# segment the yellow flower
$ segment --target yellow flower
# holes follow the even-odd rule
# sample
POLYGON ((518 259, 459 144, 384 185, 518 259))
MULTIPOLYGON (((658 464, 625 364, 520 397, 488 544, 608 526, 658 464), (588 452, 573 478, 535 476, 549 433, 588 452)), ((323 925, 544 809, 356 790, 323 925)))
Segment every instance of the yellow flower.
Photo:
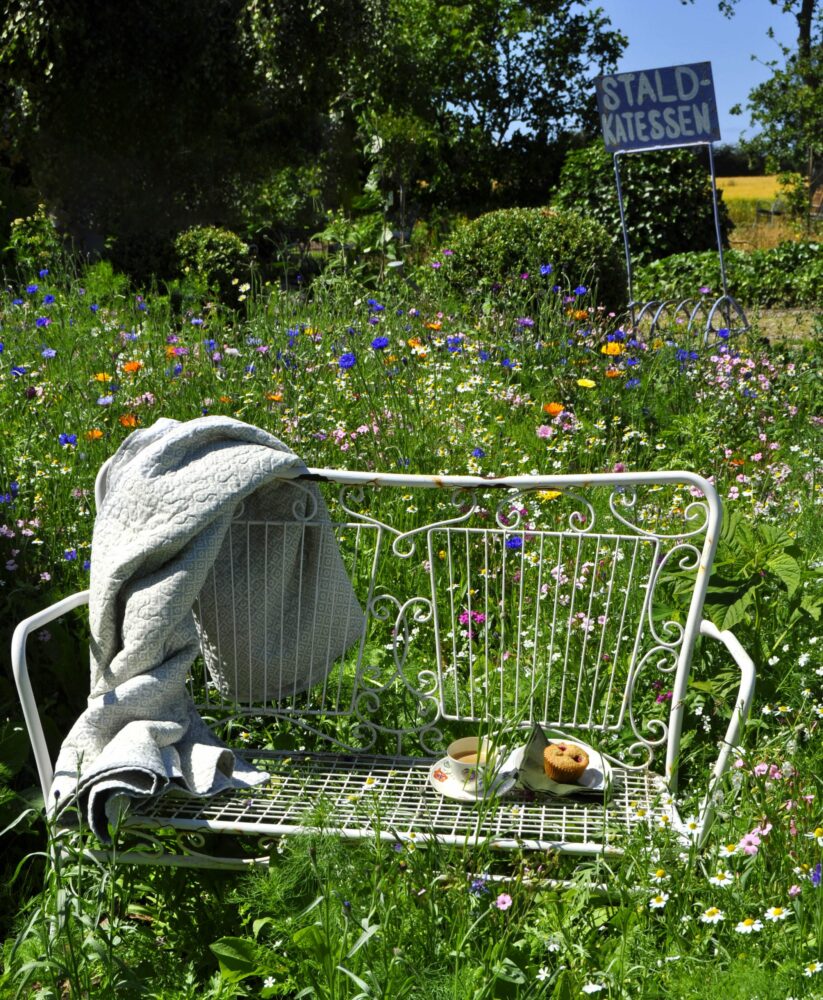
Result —
POLYGON ((555 490, 541 490, 543 491, 538 491, 537 496, 542 500, 546 501, 550 501, 555 499, 561 495, 561 491, 555 490))
POLYGON ((577 385, 584 388, 593 388, 596 386, 596 382, 590 379, 586 378, 582 378, 577 380, 577 385))
POLYGON ((105 372, 97 372, 93 377, 95 381, 102 382, 108 382, 112 380, 112 376, 105 372))
POLYGON ((623 350, 622 345, 616 341, 612 341, 604 344, 601 348, 601 353, 611 356, 617 356, 621 354, 623 350))

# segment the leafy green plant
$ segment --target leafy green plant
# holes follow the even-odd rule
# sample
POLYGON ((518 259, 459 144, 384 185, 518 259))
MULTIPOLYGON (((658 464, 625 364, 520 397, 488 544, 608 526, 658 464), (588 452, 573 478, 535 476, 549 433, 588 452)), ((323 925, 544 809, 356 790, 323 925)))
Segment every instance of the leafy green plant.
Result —
POLYGON ((621 257, 607 230, 596 221, 571 211, 537 208, 531 209, 515 208, 491 212, 457 226, 449 242, 451 254, 442 268, 443 277, 451 289, 463 294, 494 285, 522 285, 521 275, 539 275, 542 269, 551 264, 552 282, 574 286, 584 284, 596 287, 599 303, 613 307, 625 298, 625 277, 621 257))
POLYGON ((249 274, 249 250, 241 238, 231 231, 212 226, 190 228, 175 239, 175 249, 179 267, 184 275, 189 275, 201 283, 207 290, 219 292, 224 298, 230 295, 232 283, 242 280, 249 274))
MULTIPOLYGON (((674 149, 623 156, 619 161, 628 235, 633 259, 639 262, 653 260, 676 253, 704 250, 716 244, 711 187, 708 172, 692 149, 674 149)), ((564 163, 553 203, 559 207, 580 212, 600 222, 622 248, 621 224, 612 156, 599 140, 591 146, 569 152, 564 163)), ((721 232, 725 243, 731 226, 727 208, 719 191, 721 232)))
MULTIPOLYGON (((743 305, 787 306, 818 305, 820 301, 820 289, 823 285, 823 244, 815 241, 801 242, 787 241, 770 250, 758 250, 748 253, 728 250, 724 256, 729 290, 743 305)), ((719 295, 720 269, 716 252, 675 254, 647 264, 635 273, 635 297, 640 300, 656 298, 680 298, 697 294, 700 286, 708 286, 719 295)))

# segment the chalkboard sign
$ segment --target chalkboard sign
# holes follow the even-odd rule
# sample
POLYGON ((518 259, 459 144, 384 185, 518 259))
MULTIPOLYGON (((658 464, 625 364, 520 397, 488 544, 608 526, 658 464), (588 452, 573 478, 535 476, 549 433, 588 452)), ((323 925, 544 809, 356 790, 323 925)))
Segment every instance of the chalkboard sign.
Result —
POLYGON ((610 152, 618 152, 704 143, 721 139, 710 62, 705 62, 633 72, 627 72, 598 77, 595 81, 599 115, 606 148, 610 152))

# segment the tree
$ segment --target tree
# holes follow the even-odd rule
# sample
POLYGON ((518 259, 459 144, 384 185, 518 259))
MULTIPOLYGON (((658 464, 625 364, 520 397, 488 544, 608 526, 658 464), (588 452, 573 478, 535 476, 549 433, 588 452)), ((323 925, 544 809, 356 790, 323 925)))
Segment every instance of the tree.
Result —
MULTIPOLYGON (((783 66, 776 60, 769 62, 773 76, 750 92, 747 104, 753 122, 761 130, 744 145, 755 154, 766 155, 771 166, 789 166, 803 171, 807 177, 809 199, 823 181, 821 162, 823 158, 823 9, 818 0, 770 0, 781 12, 794 18, 797 29, 796 49, 782 46, 783 66)), ((728 17, 734 14, 740 0, 720 0, 719 7, 728 17)))

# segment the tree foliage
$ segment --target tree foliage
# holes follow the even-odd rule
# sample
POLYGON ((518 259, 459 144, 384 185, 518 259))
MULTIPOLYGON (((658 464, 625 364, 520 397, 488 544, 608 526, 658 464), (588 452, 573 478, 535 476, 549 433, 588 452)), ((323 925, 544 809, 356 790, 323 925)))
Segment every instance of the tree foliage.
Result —
MULTIPOLYGON (((632 258, 639 262, 687 251, 708 249, 716 245, 711 185, 708 170, 693 150, 685 148, 645 152, 620 158, 621 181, 626 209, 626 222, 632 258)), ((621 224, 612 157, 599 140, 590 146, 570 152, 565 161, 553 203, 561 207, 576 209, 596 219, 604 225, 618 244, 621 239, 621 224)), ((726 206, 722 201, 722 192, 718 192, 722 235, 725 243, 731 224, 726 206)))
POLYGON ((400 213, 440 206, 469 211, 516 202, 542 202, 565 135, 595 123, 591 76, 612 68, 626 40, 611 29, 601 12, 570 0, 305 0, 181 0, 173 5, 156 0, 101 5, 90 0, 4 0, 0 33, 0 98, 7 144, 29 167, 34 183, 67 228, 79 235, 168 236, 196 224, 233 225, 243 218, 251 232, 266 223, 265 212, 280 210, 305 224, 310 211, 350 206, 365 183, 395 198, 400 213), (283 194, 289 179, 311 175, 313 195, 297 205, 283 194))

